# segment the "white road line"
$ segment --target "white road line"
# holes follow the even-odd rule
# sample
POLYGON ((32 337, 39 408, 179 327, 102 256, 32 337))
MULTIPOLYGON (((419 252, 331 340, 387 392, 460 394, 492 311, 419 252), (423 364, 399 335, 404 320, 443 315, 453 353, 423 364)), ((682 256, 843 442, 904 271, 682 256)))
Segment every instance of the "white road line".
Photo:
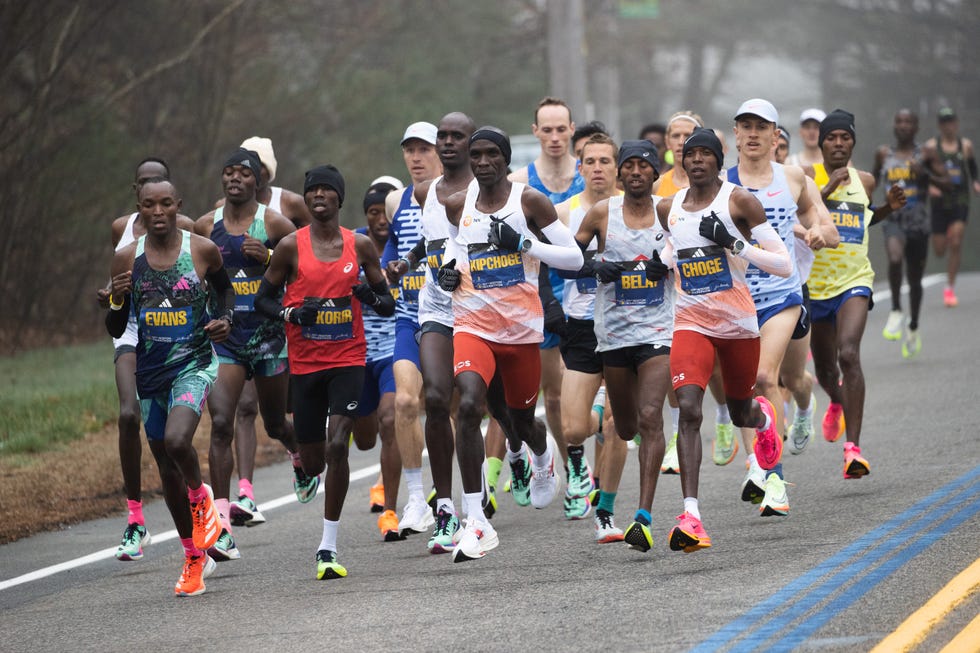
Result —
MULTIPOLYGON (((932 274, 924 277, 922 281, 923 288, 931 287, 940 283, 946 278, 946 274, 932 274)), ((873 298, 878 302, 888 300, 892 297, 890 289, 886 289, 881 291, 875 291, 873 298)), ((903 285, 900 292, 904 295, 908 295, 909 289, 907 285, 903 285)))

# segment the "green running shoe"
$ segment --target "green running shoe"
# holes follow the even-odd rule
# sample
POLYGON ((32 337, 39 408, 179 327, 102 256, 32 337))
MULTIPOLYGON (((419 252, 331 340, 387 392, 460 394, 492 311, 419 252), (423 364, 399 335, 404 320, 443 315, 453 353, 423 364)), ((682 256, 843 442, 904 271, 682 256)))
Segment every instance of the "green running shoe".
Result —
POLYGON ((126 528, 123 535, 122 540, 115 554, 116 558, 121 561, 131 561, 140 560, 143 556, 142 546, 151 544, 151 537, 145 526, 140 524, 130 523, 126 528))
POLYGON ((336 552, 323 549, 318 551, 316 555, 317 569, 317 580, 342 578, 347 576, 347 569, 338 563, 336 552))

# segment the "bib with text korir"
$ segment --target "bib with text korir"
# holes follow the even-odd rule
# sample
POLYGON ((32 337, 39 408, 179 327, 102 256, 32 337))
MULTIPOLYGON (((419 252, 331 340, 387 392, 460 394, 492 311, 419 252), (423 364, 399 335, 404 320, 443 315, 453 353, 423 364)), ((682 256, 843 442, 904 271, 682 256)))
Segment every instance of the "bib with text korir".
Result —
POLYGON ((825 204, 839 233, 841 242, 861 244, 864 240, 866 226, 864 222, 867 207, 860 202, 826 199, 825 204))
MULTIPOLYGON (((590 295, 595 295, 597 291, 597 281, 595 276, 590 276, 576 279, 576 287, 579 293, 590 295)), ((586 263, 595 259, 597 251, 595 250, 587 250, 584 254, 584 260, 586 263)))
POLYGON ((354 338, 352 301, 350 296, 337 298, 305 298, 304 304, 314 304, 318 308, 315 325, 309 326, 303 326, 301 331, 303 337, 309 340, 326 341, 340 341, 354 338))
POLYGON ((153 342, 166 343, 182 343, 190 340, 195 326, 191 317, 193 308, 189 305, 171 306, 173 300, 165 298, 159 307, 141 307, 139 317, 140 327, 146 340, 153 342))
POLYGON ((680 278, 682 290, 690 295, 702 295, 727 290, 733 288, 733 281, 726 253, 721 246, 713 245, 678 250, 677 258, 677 269, 680 278))
POLYGON ((662 304, 664 300, 664 289, 663 280, 652 281, 647 279, 645 268, 643 261, 628 261, 620 264, 625 268, 615 285, 615 304, 623 306, 653 306, 662 304))
POLYGON ((525 282, 524 263, 520 252, 501 250, 488 243, 470 243, 468 248, 469 269, 474 289, 481 290, 510 287, 525 282))
POLYGON ((426 256, 427 264, 431 274, 431 281, 438 283, 438 269, 442 266, 444 259, 447 238, 434 239, 436 240, 427 241, 426 246, 426 256))
POLYGON ((265 265, 257 265, 244 268, 226 268, 235 292, 235 299, 234 312, 254 313, 254 300, 265 271, 265 265))
POLYGON ((402 276, 399 283, 401 290, 401 299, 406 303, 418 306, 419 300, 419 292, 425 283, 426 279, 425 268, 420 265, 416 269, 410 270, 402 276))

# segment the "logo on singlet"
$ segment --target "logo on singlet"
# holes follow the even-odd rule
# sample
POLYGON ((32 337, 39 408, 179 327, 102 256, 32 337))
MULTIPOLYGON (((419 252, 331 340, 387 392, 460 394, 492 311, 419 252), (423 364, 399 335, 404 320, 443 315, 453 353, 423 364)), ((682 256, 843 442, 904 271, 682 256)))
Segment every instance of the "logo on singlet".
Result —
POLYGON ((353 262, 349 262, 344 266, 343 271, 345 273, 349 273, 353 268, 353 262))

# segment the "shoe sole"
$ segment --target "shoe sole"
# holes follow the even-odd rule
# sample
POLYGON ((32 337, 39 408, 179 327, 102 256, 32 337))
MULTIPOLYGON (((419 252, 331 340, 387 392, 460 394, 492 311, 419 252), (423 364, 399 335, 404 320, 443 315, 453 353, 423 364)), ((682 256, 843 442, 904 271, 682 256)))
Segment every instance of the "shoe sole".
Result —
POLYGON ((116 553, 117 560, 124 561, 138 561, 144 557, 143 547, 147 546, 152 543, 152 538, 149 532, 147 530, 147 534, 142 538, 139 552, 136 554, 130 554, 119 552, 116 553))
POLYGON ((683 530, 676 526, 671 532, 669 538, 669 546, 671 550, 689 553, 705 548, 709 548, 711 545, 710 538, 700 539, 683 531, 683 530))
POLYGON ((764 517, 777 516, 788 516, 789 505, 781 506, 771 506, 768 505, 760 507, 760 516, 764 517))
POLYGON ((624 534, 618 534, 616 535, 608 535, 595 540, 597 544, 607 544, 611 543, 622 542, 626 540, 624 534))
POLYGON ((622 539, 628 544, 630 548, 644 553, 648 552, 652 547, 652 542, 648 539, 641 529, 628 529, 622 539))
POLYGON ((317 580, 327 580, 345 578, 347 574, 345 569, 342 574, 337 570, 333 568, 328 568, 320 572, 318 570, 317 580))
POLYGON ((496 548, 499 544, 499 538, 495 535, 490 539, 485 538, 480 540, 480 550, 478 555, 474 557, 470 556, 458 547, 453 550, 453 562, 456 563, 479 559, 486 556, 488 552, 496 548))
POLYGON ((383 512, 385 506, 381 505, 372 503, 369 508, 369 512, 372 513, 379 513, 383 512))
POLYGON ((229 509, 229 518, 233 526, 245 526, 255 518, 255 512, 249 511, 233 503, 229 509))
POLYGON ((754 504, 760 504, 764 497, 764 490, 758 486, 754 482, 750 482, 742 489, 741 500, 746 502, 750 502, 754 504))
POLYGON ((870 474, 870 469, 868 466, 857 461, 853 461, 844 469, 844 477, 847 479, 855 479, 862 478, 870 474))
POLYGON ((436 554, 440 554, 451 553, 455 550, 455 545, 451 544, 447 545, 443 545, 439 543, 435 543, 428 547, 430 553, 435 555, 436 554))
POLYGON ((382 537, 383 541, 387 542, 391 542, 398 541, 405 539, 398 530, 387 530, 382 533, 382 537))

